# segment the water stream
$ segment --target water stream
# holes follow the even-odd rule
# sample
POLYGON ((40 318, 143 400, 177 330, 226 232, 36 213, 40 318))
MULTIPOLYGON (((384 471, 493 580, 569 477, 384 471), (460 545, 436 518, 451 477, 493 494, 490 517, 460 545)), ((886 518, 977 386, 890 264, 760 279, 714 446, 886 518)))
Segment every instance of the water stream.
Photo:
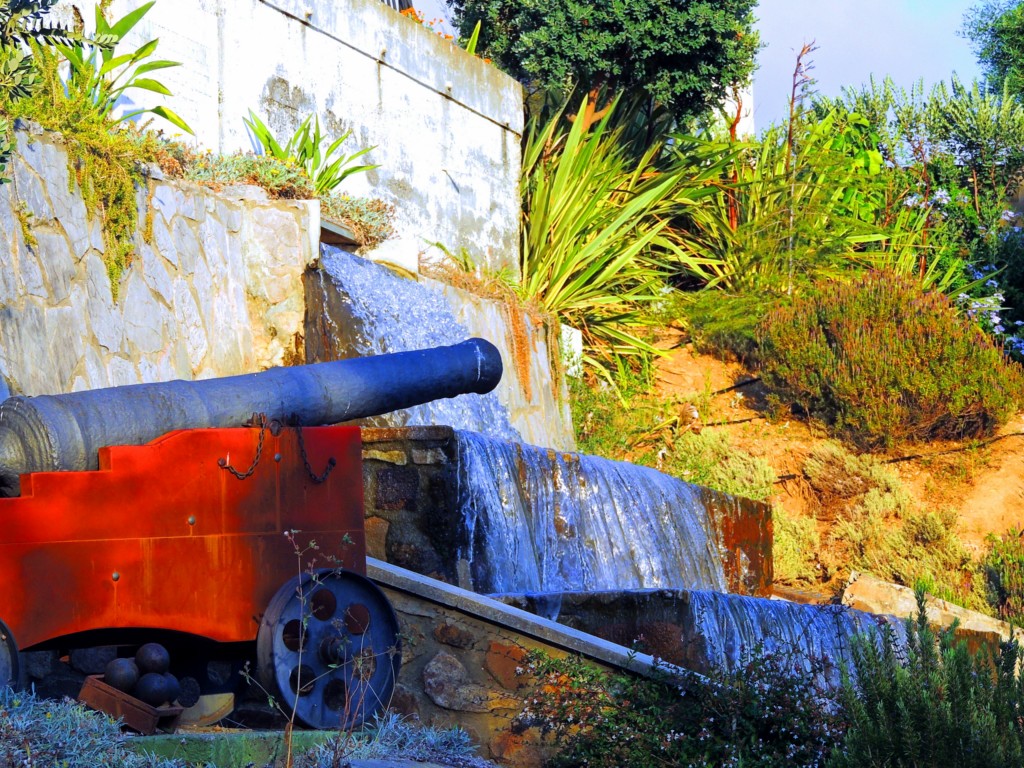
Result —
MULTIPOLYGON (((472 335, 457 319, 451 307, 439 290, 411 279, 398 276, 389 269, 329 245, 321 245, 321 277, 330 281, 342 297, 351 314, 351 327, 332 329, 336 338, 344 338, 347 356, 366 356, 458 344, 472 335)), ((517 440, 521 437, 512 425, 507 412, 493 392, 485 395, 471 394, 431 402, 374 418, 371 422, 377 426, 409 426, 446 425, 458 429, 474 430, 500 439, 517 440)))
MULTIPOLYGON (((437 401, 389 415, 380 426, 449 425, 458 431, 458 505, 462 520, 460 560, 468 562, 473 589, 482 593, 532 593, 533 609, 557 617, 563 593, 657 589, 686 591, 672 611, 687 646, 682 661, 693 667, 740 669, 756 654, 766 654, 791 666, 794 673, 822 675, 832 685, 838 682, 838 662, 849 660, 849 638, 877 626, 877 618, 856 612, 728 594, 717 535, 698 488, 646 467, 579 454, 558 452, 524 444, 494 393, 437 401)), ((438 289, 398 276, 384 267, 329 246, 321 246, 321 276, 341 295, 352 317, 351 327, 329 329, 343 339, 347 354, 370 355, 459 343, 469 336, 438 289)))
POLYGON ((836 605, 806 605, 783 601, 704 591, 692 591, 687 597, 680 621, 686 629, 687 642, 696 646, 690 649, 694 660, 701 660, 697 666, 715 667, 739 671, 755 658, 769 658, 771 663, 781 665, 793 674, 817 676, 830 687, 836 688, 840 681, 840 664, 851 664, 850 645, 853 635, 875 633, 884 624, 890 625, 900 642, 905 641, 905 628, 900 622, 836 605))
POLYGON ((725 577, 711 521, 695 487, 652 469, 587 455, 563 453, 461 431, 457 434, 459 461, 459 502, 467 534, 467 547, 474 587, 479 592, 550 592, 661 587, 726 591, 725 577))

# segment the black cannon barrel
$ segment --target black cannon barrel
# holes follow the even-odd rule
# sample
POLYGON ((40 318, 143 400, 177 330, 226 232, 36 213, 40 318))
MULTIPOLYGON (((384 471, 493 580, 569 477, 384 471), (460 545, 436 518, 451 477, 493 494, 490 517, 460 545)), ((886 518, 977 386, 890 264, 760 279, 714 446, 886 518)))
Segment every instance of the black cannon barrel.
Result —
POLYGON ((19 494, 19 475, 26 472, 98 469, 98 448, 115 445, 141 445, 176 429, 243 426, 256 412, 280 421, 294 419, 301 426, 325 425, 376 415, 462 394, 490 392, 503 374, 499 351, 485 339, 470 339, 457 345, 300 366, 273 368, 262 372, 215 379, 131 385, 59 395, 9 398, 0 405, 0 497, 19 494))

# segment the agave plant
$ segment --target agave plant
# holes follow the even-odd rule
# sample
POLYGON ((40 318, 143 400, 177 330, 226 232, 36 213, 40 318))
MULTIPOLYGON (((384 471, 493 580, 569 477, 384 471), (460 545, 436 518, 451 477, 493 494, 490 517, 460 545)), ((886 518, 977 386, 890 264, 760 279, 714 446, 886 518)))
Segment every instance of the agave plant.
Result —
MULTIPOLYGON (((112 45, 103 46, 89 40, 80 39, 54 46, 67 59, 70 68, 66 87, 87 94, 100 115, 106 118, 111 116, 115 107, 130 89, 146 90, 167 96, 173 95, 165 85, 152 77, 143 76, 158 70, 179 66, 180 62, 165 60, 150 60, 158 45, 158 39, 149 40, 132 52, 117 55, 112 45)), ((112 24, 108 22, 98 4, 95 13, 96 37, 102 40, 121 41, 153 7, 155 0, 140 6, 112 24)), ((157 115, 189 134, 194 133, 186 122, 167 106, 159 106, 132 110, 122 114, 117 121, 132 120, 145 113, 157 115)))
POLYGON ((326 195, 340 185, 345 179, 354 174, 371 170, 380 167, 373 164, 351 165, 354 161, 371 151, 375 146, 361 149, 350 155, 340 153, 340 147, 351 135, 351 130, 347 131, 323 149, 323 145, 328 139, 322 134, 318 119, 311 115, 305 119, 283 147, 279 143, 270 128, 250 109, 249 118, 244 121, 264 150, 281 161, 292 162, 304 168, 312 181, 318 196, 326 195))
MULTIPOLYGON (((615 104, 603 119, 586 131, 583 120, 575 120, 567 131, 560 111, 543 126, 531 121, 526 138, 521 181, 523 205, 521 294, 544 310, 583 330, 588 346, 583 361, 601 368, 611 355, 628 355, 652 349, 637 336, 637 327, 644 323, 642 308, 663 299, 669 259, 678 249, 668 234, 668 225, 680 201, 695 202, 716 192, 714 182, 720 177, 729 157, 722 144, 694 141, 690 154, 669 154, 670 162, 664 163, 665 147, 658 141, 637 158, 623 139, 623 126, 614 124, 615 104)), ((577 114, 586 110, 585 98, 577 114)))

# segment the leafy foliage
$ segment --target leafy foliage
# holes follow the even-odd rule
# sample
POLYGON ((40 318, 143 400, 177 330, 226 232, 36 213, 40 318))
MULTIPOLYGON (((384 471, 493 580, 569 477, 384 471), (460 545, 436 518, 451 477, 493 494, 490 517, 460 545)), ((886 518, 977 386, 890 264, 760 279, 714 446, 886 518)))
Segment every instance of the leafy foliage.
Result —
MULTIPOLYGON (((0 95, 13 100, 31 96, 38 84, 38 76, 33 63, 31 46, 67 45, 82 38, 77 32, 51 23, 47 15, 58 0, 6 0, 0 4, 0 95)), ((97 35, 97 43, 109 47, 114 38, 97 35)))
POLYGON ((1020 530, 1012 529, 1000 538, 990 534, 988 541, 989 550, 983 562, 983 567, 986 574, 989 600, 1000 617, 1019 626, 1024 620, 1024 541, 1020 530))
POLYGON ((668 221, 683 200, 689 205, 715 191, 712 184, 720 174, 726 157, 720 144, 691 140, 684 149, 677 144, 667 163, 658 163, 665 147, 659 142, 636 157, 624 140, 625 126, 613 123, 614 108, 588 132, 579 119, 567 130, 559 114, 543 125, 531 121, 525 141, 522 175, 523 207, 521 293, 543 310, 583 330, 588 347, 583 362, 593 366, 609 366, 611 355, 631 355, 650 350, 634 329, 645 322, 641 310, 663 297, 666 256, 674 247, 667 235, 668 221))
POLYGON ((345 179, 354 174, 368 171, 380 167, 372 164, 351 165, 355 161, 376 147, 362 148, 349 156, 340 152, 340 147, 351 135, 351 131, 347 131, 323 149, 323 144, 328 140, 322 134, 318 117, 308 116, 282 147, 269 128, 251 111, 245 122, 265 152, 283 162, 293 163, 304 169, 313 183, 315 192, 318 196, 327 194, 336 189, 345 179))
POLYGON ((87 210, 97 215, 101 221, 105 245, 104 258, 111 280, 112 291, 116 297, 118 279, 131 261, 138 218, 138 207, 135 184, 142 181, 141 164, 156 158, 161 144, 155 135, 138 131, 132 125, 120 130, 112 130, 111 120, 98 112, 88 95, 77 91, 66 91, 60 76, 61 56, 53 50, 37 49, 35 58, 39 73, 38 94, 36 98, 5 102, 0 98, 0 112, 14 118, 24 118, 37 122, 45 129, 61 133, 68 153, 70 178, 79 185, 87 210))
MULTIPOLYGON (((730 294, 783 295, 805 287, 814 280, 873 265, 903 274, 919 273, 919 257, 935 249, 926 246, 927 213, 902 204, 913 190, 882 170, 882 158, 868 120, 856 113, 830 109, 823 113, 795 119, 789 129, 771 128, 756 143, 742 144, 715 195, 688 210, 683 224, 675 231, 682 254, 680 268, 707 288, 721 288, 730 294), (789 138, 795 128, 796 139, 791 146, 789 138)), ((920 282, 945 288, 952 285, 962 266, 957 260, 944 264, 929 256, 920 282)))
POLYGON ((889 79, 845 92, 842 107, 865 115, 879 136, 879 148, 886 160, 889 174, 900 179, 913 191, 903 204, 928 213, 925 232, 931 251, 940 262, 952 256, 969 266, 952 284, 950 293, 961 292, 960 303, 984 329, 1020 356, 1024 351, 1024 297, 1018 287, 1024 274, 1024 240, 1020 236, 1020 220, 1006 209, 1008 197, 1014 193, 1024 175, 1024 108, 1008 90, 988 90, 977 83, 967 86, 954 77, 948 87, 940 83, 928 94, 920 82, 909 90, 896 88, 889 79))
POLYGON ((1024 759, 1024 725, 1019 714, 1024 704, 1024 684, 1018 670, 1024 654, 1014 641, 1002 645, 998 655, 970 654, 964 641, 956 641, 952 627, 936 635, 928 625, 924 592, 917 590, 918 618, 907 621, 907 641, 905 649, 890 628, 883 628, 884 642, 880 646, 871 638, 857 637, 851 647, 857 683, 845 680, 841 698, 849 724, 843 744, 828 763, 831 768, 895 768, 929 766, 956 768, 1020 765, 1024 759))
POLYGON ((566 97, 575 86, 591 96, 591 109, 599 92, 643 92, 653 101, 666 107, 681 127, 723 102, 732 83, 745 83, 752 73, 758 42, 753 27, 754 0, 723 0, 714 4, 692 0, 630 0, 614 3, 593 3, 580 0, 553 0, 541 3, 512 0, 452 0, 462 35, 468 38, 478 23, 482 24, 477 47, 517 79, 543 90, 554 90, 566 97))
POLYGON ((971 40, 975 53, 990 86, 998 91, 1007 88, 1011 94, 1024 96, 1024 4, 1017 0, 983 0, 966 14, 961 34, 971 40))
POLYGON ((750 766, 754 768, 820 766, 842 734, 841 721, 820 689, 813 669, 805 675, 792 675, 792 660, 784 653, 761 653, 758 649, 736 673, 714 673, 709 679, 689 678, 682 689, 670 681, 607 673, 576 657, 553 659, 538 653, 530 656, 528 671, 538 679, 540 689, 512 726, 517 730, 536 729, 554 740, 561 749, 551 763, 552 767, 587 766, 594 768, 649 768, 654 765, 695 766, 750 766))
MULTIPOLYGON (((170 97, 171 93, 159 80, 142 76, 158 70, 179 66, 179 62, 164 60, 150 60, 158 45, 158 39, 149 40, 133 52, 116 55, 113 46, 102 46, 84 39, 56 45, 57 49, 70 64, 66 87, 86 95, 102 117, 109 118, 117 104, 124 98, 125 92, 131 89, 140 89, 170 97)), ((151 0, 130 12, 112 24, 106 21, 101 4, 97 5, 95 11, 96 38, 120 40, 134 28, 155 4, 155 0, 151 0)), ((187 123, 170 108, 160 105, 152 108, 135 109, 121 115, 117 121, 128 121, 147 113, 157 115, 189 134, 193 133, 187 123)))
POLYGON ((799 404, 836 433, 867 449, 889 448, 903 441, 988 436, 1014 412, 1024 398, 1024 375, 1019 365, 1010 363, 982 331, 959 315, 950 300, 937 292, 925 292, 911 280, 877 272, 851 282, 821 285, 816 293, 770 313, 760 329, 764 380, 776 391, 799 404))
MULTIPOLYGON (((41 83, 32 51, 59 44, 70 45, 73 41, 81 40, 81 34, 58 25, 51 24, 47 14, 58 0, 4 0, 0 5, 0 104, 17 101, 32 96, 41 83)), ((0 116, 0 184, 10 181, 4 174, 12 149, 9 137, 10 126, 7 120, 0 116)), ((97 35, 94 39, 98 47, 109 47, 115 42, 112 36, 97 35)))

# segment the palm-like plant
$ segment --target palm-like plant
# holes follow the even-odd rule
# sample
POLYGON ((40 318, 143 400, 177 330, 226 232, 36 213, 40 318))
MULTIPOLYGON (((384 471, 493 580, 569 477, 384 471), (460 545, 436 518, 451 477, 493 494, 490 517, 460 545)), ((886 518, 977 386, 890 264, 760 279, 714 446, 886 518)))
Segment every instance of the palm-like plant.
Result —
POLYGON ((910 189, 892 187, 890 175, 884 174, 876 138, 867 132, 869 123, 855 114, 833 109, 812 122, 801 122, 794 145, 787 144, 785 130, 776 127, 766 132, 759 143, 746 144, 713 196, 685 211, 682 225, 671 232, 682 254, 680 266, 710 288, 719 287, 733 293, 767 292, 777 294, 792 292, 796 287, 822 278, 837 277, 853 268, 868 266, 904 274, 919 274, 924 286, 947 288, 959 274, 959 261, 930 259, 927 241, 928 210, 907 205, 910 189))
MULTIPOLYGON (((714 181, 719 178, 728 158, 721 143, 694 141, 691 153, 668 153, 659 141, 636 158, 623 138, 623 126, 614 124, 615 107, 587 131, 582 120, 574 121, 568 129, 560 111, 543 126, 534 121, 528 127, 521 180, 523 205, 521 294, 544 310, 583 330, 588 348, 583 361, 600 368, 611 354, 628 355, 652 349, 637 336, 643 307, 662 298, 669 261, 676 248, 667 231, 680 200, 694 201, 715 193, 714 181)), ((586 110, 585 98, 577 114, 586 110)))
MULTIPOLYGON (((140 89, 168 96, 173 95, 161 82, 145 75, 158 70, 179 66, 180 62, 165 60, 149 60, 157 48, 158 39, 149 40, 133 52, 117 55, 112 45, 98 45, 92 41, 79 39, 55 46, 67 60, 70 66, 67 87, 86 94, 102 117, 109 118, 114 108, 129 89, 140 89)), ((140 6, 112 24, 107 21, 99 4, 95 12, 96 37, 102 40, 120 41, 145 16, 156 2, 152 0, 140 6)), ((159 105, 154 107, 131 110, 121 115, 118 121, 128 121, 146 113, 157 115, 189 134, 193 133, 187 123, 170 108, 159 105)))

